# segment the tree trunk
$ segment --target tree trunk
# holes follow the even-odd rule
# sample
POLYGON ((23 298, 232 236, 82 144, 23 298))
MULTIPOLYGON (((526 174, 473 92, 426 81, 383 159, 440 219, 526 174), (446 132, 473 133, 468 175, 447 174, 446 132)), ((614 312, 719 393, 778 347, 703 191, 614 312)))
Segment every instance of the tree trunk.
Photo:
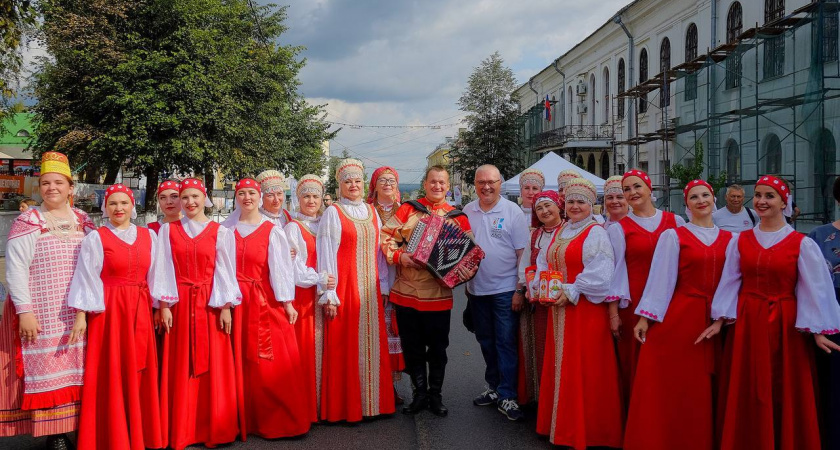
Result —
POLYGON ((107 167, 105 178, 103 184, 107 186, 114 184, 117 176, 120 170, 120 164, 116 163, 107 167))
POLYGON ((144 206, 144 211, 154 211, 157 202, 156 193, 157 187, 159 180, 159 171, 154 167, 149 167, 144 172, 146 179, 145 191, 146 191, 144 206))
POLYGON ((207 192, 208 197, 212 203, 213 197, 213 190, 215 178, 215 174, 213 168, 207 168, 204 172, 204 181, 207 192))

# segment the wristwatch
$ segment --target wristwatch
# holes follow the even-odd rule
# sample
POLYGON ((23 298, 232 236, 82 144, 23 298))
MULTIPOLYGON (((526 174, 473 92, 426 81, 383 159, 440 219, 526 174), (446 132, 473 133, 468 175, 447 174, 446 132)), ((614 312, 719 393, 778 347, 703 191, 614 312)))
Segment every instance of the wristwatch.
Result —
POLYGON ((515 290, 515 293, 522 294, 524 295, 525 293, 526 292, 524 286, 523 288, 519 288, 515 290))

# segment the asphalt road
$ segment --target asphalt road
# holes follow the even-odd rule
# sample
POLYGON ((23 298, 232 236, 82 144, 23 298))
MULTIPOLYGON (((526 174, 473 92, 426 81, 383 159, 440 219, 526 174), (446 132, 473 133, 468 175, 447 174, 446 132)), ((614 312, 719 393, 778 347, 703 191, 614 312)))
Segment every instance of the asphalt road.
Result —
MULTIPOLYGON (((440 418, 426 411, 414 416, 404 416, 399 411, 392 416, 382 417, 356 424, 315 424, 307 435, 301 438, 270 441, 251 436, 247 442, 238 442, 219 448, 232 449, 244 449, 291 448, 329 450, 348 449, 452 449, 475 448, 498 449, 529 448, 551 448, 548 440, 535 434, 536 410, 525 407, 526 418, 519 422, 511 422, 494 407, 475 407, 471 399, 483 390, 484 362, 474 336, 463 327, 460 319, 467 300, 462 288, 456 291, 448 353, 449 360, 443 394, 445 403, 450 411, 448 417, 440 418)), ((42 449, 44 440, 27 437, 0 438, 0 449, 42 449)), ((410 383, 405 375, 399 386, 400 393, 405 399, 410 399, 410 383)))

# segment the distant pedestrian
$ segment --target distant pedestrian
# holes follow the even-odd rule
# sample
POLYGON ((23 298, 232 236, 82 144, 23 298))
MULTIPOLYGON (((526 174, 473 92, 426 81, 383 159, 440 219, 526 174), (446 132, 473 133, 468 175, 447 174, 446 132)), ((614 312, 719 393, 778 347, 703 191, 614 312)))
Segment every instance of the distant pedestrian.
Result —
POLYGON ((731 232, 740 232, 748 230, 757 225, 759 221, 758 215, 755 211, 743 206, 745 194, 743 187, 734 183, 727 188, 725 197, 727 206, 713 213, 713 220, 715 225, 723 230, 731 232))
POLYGON ((37 206, 38 203, 34 200, 30 198, 26 198, 22 200, 21 201, 19 205, 19 210, 21 213, 25 212, 32 207, 37 206))
POLYGON ((501 174, 494 165, 482 165, 476 171, 474 181, 478 199, 465 206, 464 211, 467 215, 477 243, 487 254, 475 277, 466 286, 476 337, 480 345, 486 365, 485 378, 487 389, 473 400, 475 405, 482 406, 495 404, 511 420, 520 420, 523 415, 516 400, 518 360, 517 347, 518 315, 525 302, 524 289, 518 281, 518 265, 529 238, 529 228, 522 211, 516 204, 500 197, 501 174))

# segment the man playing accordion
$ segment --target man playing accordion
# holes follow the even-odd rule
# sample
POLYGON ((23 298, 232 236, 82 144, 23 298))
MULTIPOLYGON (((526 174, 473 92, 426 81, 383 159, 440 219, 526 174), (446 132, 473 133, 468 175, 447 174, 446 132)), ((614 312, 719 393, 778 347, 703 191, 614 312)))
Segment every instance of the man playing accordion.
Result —
MULTIPOLYGON (((395 305, 398 326, 407 372, 411 378, 413 389, 413 401, 402 409, 405 414, 415 414, 427 408, 439 416, 445 416, 448 412, 442 401, 441 393, 447 360, 446 350, 449 343, 450 317, 453 303, 452 290, 439 281, 427 268, 416 263, 406 248, 420 220, 432 214, 443 217, 451 224, 458 226, 472 238, 469 222, 465 216, 446 203, 446 194, 450 188, 449 175, 446 169, 440 166, 433 166, 427 169, 422 185, 427 195, 417 201, 403 203, 393 217, 383 226, 381 234, 382 249, 389 263, 397 266, 396 278, 390 294, 390 302, 395 305)), ((471 269, 457 268, 461 280, 467 280, 475 274, 478 265, 471 269)))

